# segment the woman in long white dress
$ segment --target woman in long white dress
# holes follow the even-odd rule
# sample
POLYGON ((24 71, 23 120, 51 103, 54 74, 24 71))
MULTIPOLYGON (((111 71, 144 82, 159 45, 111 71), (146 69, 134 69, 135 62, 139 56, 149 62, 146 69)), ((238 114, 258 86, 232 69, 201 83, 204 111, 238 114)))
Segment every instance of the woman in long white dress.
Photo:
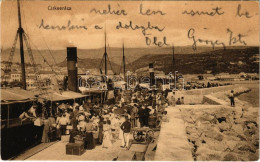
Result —
POLYGON ((92 128, 93 136, 95 144, 95 145, 98 144, 99 130, 99 124, 98 126, 99 121, 98 117, 93 117, 92 128))
POLYGON ((44 125, 42 138, 41 142, 43 143, 47 143, 51 141, 50 140, 48 136, 48 134, 50 130, 50 123, 47 116, 45 116, 43 122, 44 125))
POLYGON ((111 138, 112 140, 111 125, 110 126, 111 122, 108 120, 109 121, 104 121, 103 132, 104 132, 103 135, 104 133, 102 147, 104 148, 108 148, 112 146, 112 143, 111 138))

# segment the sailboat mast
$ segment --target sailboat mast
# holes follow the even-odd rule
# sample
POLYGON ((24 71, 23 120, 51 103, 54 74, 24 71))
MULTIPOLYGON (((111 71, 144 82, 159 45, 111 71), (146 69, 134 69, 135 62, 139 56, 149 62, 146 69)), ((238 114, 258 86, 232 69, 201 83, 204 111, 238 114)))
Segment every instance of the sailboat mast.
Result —
POLYGON ((123 46, 123 69, 124 77, 124 81, 126 81, 126 70, 125 61, 124 48, 124 43, 123 46))
POLYGON ((21 64, 22 80, 22 88, 26 90, 26 79, 25 70, 24 55, 23 40, 23 35, 24 31, 22 27, 21 19, 20 6, 20 0, 17 0, 18 12, 18 16, 19 26, 18 31, 17 31, 19 35, 20 49, 21 64))
POLYGON ((172 57, 173 65, 175 61, 174 52, 174 46, 172 46, 172 52, 173 52, 172 57))
POLYGON ((107 57, 106 44, 106 31, 105 34, 105 51, 104 55, 105 59, 104 57, 105 61, 105 74, 107 77, 107 57))
POLYGON ((172 62, 173 72, 174 70, 175 59, 174 52, 174 45, 172 45, 172 62))

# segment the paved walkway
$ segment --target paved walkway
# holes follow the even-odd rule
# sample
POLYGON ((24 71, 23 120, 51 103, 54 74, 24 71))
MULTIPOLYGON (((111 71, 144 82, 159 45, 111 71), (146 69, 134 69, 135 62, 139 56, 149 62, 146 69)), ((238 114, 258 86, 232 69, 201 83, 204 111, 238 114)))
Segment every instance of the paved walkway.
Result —
POLYGON ((157 147, 154 160, 157 161, 193 161, 191 150, 192 149, 190 145, 188 143, 184 122, 182 118, 181 113, 178 108, 174 107, 169 107, 166 109, 167 113, 167 117, 169 120, 169 122, 163 122, 161 126, 161 129, 157 145, 157 147))
MULTIPOLYGON (((157 147, 155 151, 156 144, 150 147, 150 151, 148 151, 146 156, 146 160, 165 161, 193 161, 191 150, 190 146, 188 145, 187 136, 186 137, 184 122, 181 116, 181 111, 180 113, 179 108, 169 107, 167 109, 169 122, 162 122, 161 129, 159 137, 156 140, 158 139, 157 147)), ((26 159, 27 160, 68 160, 93 161, 97 160, 104 161, 110 161, 117 157, 121 152, 128 151, 120 147, 121 140, 116 140, 111 148, 107 149, 101 147, 103 146, 96 146, 96 148, 92 150, 87 150, 84 154, 80 156, 74 155, 66 155, 66 142, 58 142, 45 149, 26 159)))
POLYGON ((45 160, 43 161, 50 160, 64 160, 68 161, 72 160, 79 161, 94 161, 98 160, 103 161, 111 161, 115 158, 117 157, 120 152, 120 151, 124 151, 125 149, 120 147, 121 141, 122 140, 118 140, 114 142, 112 147, 107 149, 108 148, 102 148, 102 146, 96 146, 95 149, 90 150, 86 150, 81 156, 73 155, 66 155, 66 146, 67 142, 62 142, 60 141, 36 154, 33 156, 25 160, 45 160))
POLYGON ((56 143, 57 142, 51 142, 49 143, 41 143, 38 145, 34 147, 29 149, 17 156, 13 159, 11 160, 25 160, 38 153, 47 148, 56 143))
POLYGON ((154 161, 154 159, 156 151, 158 141, 160 132, 159 131, 155 131, 154 134, 155 140, 154 142, 149 144, 145 155, 145 161, 154 161))

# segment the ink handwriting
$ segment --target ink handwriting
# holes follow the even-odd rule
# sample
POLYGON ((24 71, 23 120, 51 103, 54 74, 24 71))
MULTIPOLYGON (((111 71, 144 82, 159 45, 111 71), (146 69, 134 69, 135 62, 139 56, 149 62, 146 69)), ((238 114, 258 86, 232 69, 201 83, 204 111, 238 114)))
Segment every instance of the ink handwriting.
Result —
MULTIPOLYGON (((87 30, 88 28, 84 25, 74 25, 71 23, 71 19, 70 21, 69 19, 66 25, 51 25, 45 24, 43 18, 41 21, 41 25, 40 23, 39 28, 40 30, 41 28, 47 30, 69 30, 82 29, 87 30)), ((84 20, 83 18, 82 20, 84 20)))
POLYGON ((150 16, 153 15, 158 15, 156 14, 161 15, 165 15, 167 14, 160 10, 155 11, 150 9, 144 10, 143 8, 143 4, 140 4, 139 9, 139 13, 142 15, 150 16))
POLYGON ((243 37, 246 37, 246 35, 243 35, 239 33, 236 38, 235 36, 234 38, 233 33, 230 29, 229 29, 227 29, 227 33, 229 33, 229 45, 234 45, 238 43, 238 44, 247 45, 247 44, 243 39, 243 37))
MULTIPOLYGON (((213 40, 197 38, 195 34, 195 30, 194 28, 190 28, 188 31, 188 38, 192 40, 193 42, 192 46, 193 50, 196 50, 199 43, 202 44, 211 45, 214 50, 215 46, 223 46, 224 49, 226 49, 226 45, 225 45, 224 41, 217 40, 213 40)), ((242 39, 245 37, 247 36, 240 33, 236 36, 234 36, 233 31, 228 28, 227 27, 227 32, 229 35, 228 44, 229 46, 236 45, 244 45, 246 46, 247 44, 245 40, 242 39)))
POLYGON ((182 11, 182 14, 185 14, 193 16, 198 15, 198 16, 203 15, 212 16, 219 15, 223 15, 224 13, 224 11, 220 11, 223 9, 220 7, 216 7, 211 9, 213 10, 211 11, 196 11, 192 10, 188 11, 186 9, 183 13, 182 11))
POLYGON ((141 30, 143 35, 145 36, 146 35, 151 35, 147 33, 147 30, 151 30, 154 29, 160 32, 161 32, 166 28, 164 27, 160 27, 155 25, 151 25, 151 23, 152 22, 148 21, 147 26, 140 25, 136 24, 134 25, 132 21, 130 19, 129 23, 123 24, 120 20, 117 26, 116 25, 116 29, 129 29, 136 30, 140 29, 141 30))
MULTIPOLYGON (((126 16, 127 14, 127 12, 123 9, 112 9, 110 4, 108 4, 107 9, 101 9, 101 10, 94 8, 90 11, 90 13, 94 12, 94 13, 102 15, 108 15, 106 14, 115 15, 121 15, 126 16)), ((119 7, 121 6, 119 5, 118 5, 119 7)))
POLYGON ((147 46, 154 45, 159 46, 157 47, 169 46, 169 44, 167 44, 167 39, 164 35, 163 40, 164 41, 158 41, 158 38, 157 37, 153 37, 153 39, 149 38, 151 37, 146 36, 145 38, 146 40, 146 44, 147 46))
POLYGON ((248 11, 247 10, 244 12, 241 11, 241 7, 242 8, 240 3, 237 7, 237 11, 236 16, 243 17, 241 16, 245 16, 247 18, 251 18, 252 17, 248 11))
POLYGON ((197 38, 195 35, 195 30, 196 29, 192 28, 188 30, 188 37, 190 40, 191 38, 193 42, 192 46, 193 50, 196 50, 197 48, 197 44, 199 43, 203 43, 207 45, 210 44, 214 50, 215 46, 219 46, 219 45, 223 46, 224 50, 226 48, 224 42, 222 42, 218 40, 212 40, 197 38))

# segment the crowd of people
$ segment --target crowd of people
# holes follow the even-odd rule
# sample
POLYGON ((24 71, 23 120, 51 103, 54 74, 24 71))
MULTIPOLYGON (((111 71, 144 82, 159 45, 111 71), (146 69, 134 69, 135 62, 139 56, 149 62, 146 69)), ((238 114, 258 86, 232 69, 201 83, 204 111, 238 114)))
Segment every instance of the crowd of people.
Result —
POLYGON ((196 82, 187 82, 187 83, 184 87, 185 90, 197 89, 206 88, 217 87, 222 86, 231 85, 231 83, 225 83, 211 82, 203 83, 205 82, 200 82, 194 81, 196 82))
MULTIPOLYGON (((174 91, 171 96, 167 94, 170 91, 141 89, 143 90, 132 90, 116 91, 113 101, 108 101, 104 103, 98 102, 96 101, 101 101, 96 98, 91 100, 89 99, 71 104, 67 103, 60 103, 58 102, 50 106, 45 102, 40 105, 34 104, 27 112, 23 112, 20 116, 22 122, 27 119, 33 121, 38 130, 42 130, 41 138, 41 142, 45 143, 54 140, 62 140, 66 137, 69 137, 68 141, 71 143, 79 142, 83 142, 85 149, 92 149, 99 145, 100 145, 104 148, 108 148, 112 147, 116 140, 122 140, 121 147, 128 148, 131 129, 137 127, 146 127, 155 128, 159 126, 163 117, 168 113, 164 109, 169 105, 180 105, 184 104, 184 97, 178 98, 175 102, 174 91)), ((230 98, 232 107, 234 104, 233 92, 231 92, 230 98)))
POLYGON ((43 127, 42 138, 41 142, 49 142, 54 139, 57 140, 63 140, 62 138, 69 135, 69 142, 73 143, 81 141, 84 142, 85 149, 93 149, 97 145, 102 145, 103 148, 110 148, 116 140, 122 140, 121 147, 128 148, 131 129, 135 127, 156 127, 160 121, 155 122, 151 122, 151 117, 159 118, 156 117, 162 115, 168 105, 167 95, 164 91, 158 92, 145 90, 135 91, 125 90, 116 96, 112 104, 92 103, 89 99, 82 103, 75 103, 71 105, 68 103, 56 104, 54 109, 47 108, 42 112, 43 116, 37 115, 35 105, 30 109, 32 113, 24 112, 23 117, 20 119, 25 120, 28 116, 30 120, 33 117, 35 126, 43 127), (46 113, 46 110, 51 110, 56 113, 46 113))

